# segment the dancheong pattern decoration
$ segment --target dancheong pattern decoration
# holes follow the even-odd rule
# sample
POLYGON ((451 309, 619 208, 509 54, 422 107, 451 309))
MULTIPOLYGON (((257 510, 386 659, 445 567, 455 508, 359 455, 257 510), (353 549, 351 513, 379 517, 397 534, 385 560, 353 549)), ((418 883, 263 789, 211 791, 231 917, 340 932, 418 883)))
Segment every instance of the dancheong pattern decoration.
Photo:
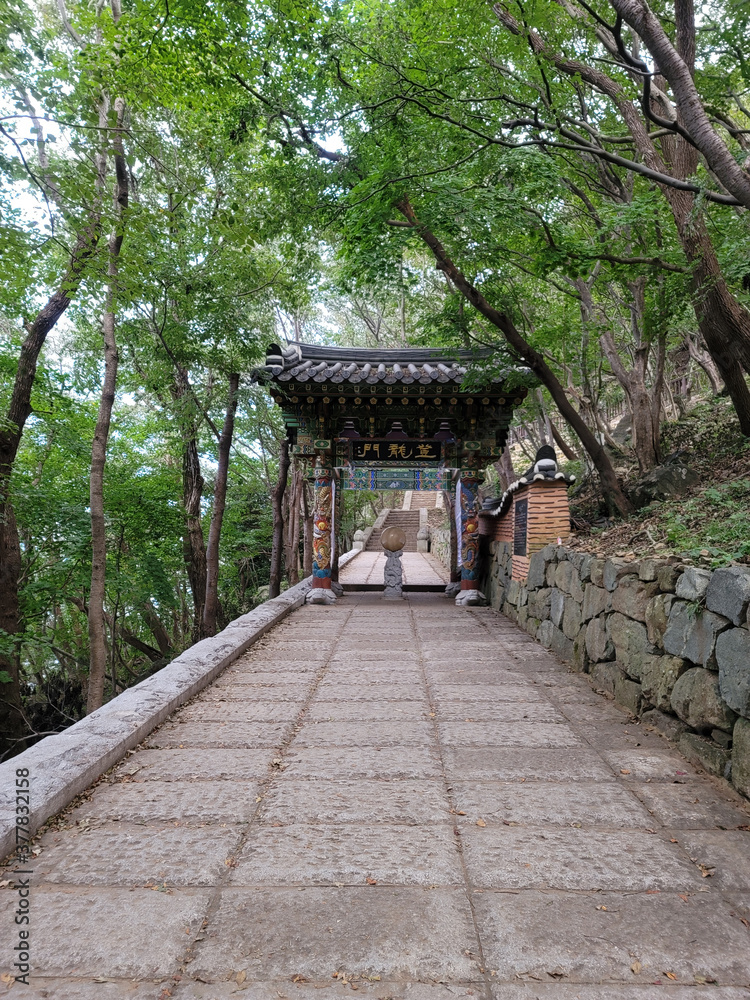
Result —
POLYGON ((484 476, 471 472, 462 472, 460 483, 461 564, 462 580, 475 581, 478 575, 479 533, 479 522, 477 508, 477 493, 484 476))
POLYGON ((327 580, 331 577, 332 525, 332 476, 331 469, 318 462, 315 468, 315 504, 313 518, 313 577, 317 580, 327 580))
POLYGON ((434 469, 379 469, 358 467, 350 469, 342 475, 342 485, 344 489, 377 491, 390 489, 395 490, 409 490, 438 491, 450 489, 450 477, 444 470, 434 469))

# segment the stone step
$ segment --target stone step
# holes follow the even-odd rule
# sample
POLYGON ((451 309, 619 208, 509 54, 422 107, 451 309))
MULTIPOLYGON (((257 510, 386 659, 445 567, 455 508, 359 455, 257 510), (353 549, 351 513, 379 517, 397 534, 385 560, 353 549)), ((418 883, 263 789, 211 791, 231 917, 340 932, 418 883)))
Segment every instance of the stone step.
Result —
POLYGON ((382 551, 380 536, 387 527, 399 527, 406 536, 404 551, 411 552, 417 552, 417 535, 420 524, 420 517, 419 510, 411 511, 393 510, 389 512, 381 530, 371 535, 365 550, 378 552, 382 551))
POLYGON ((411 512, 420 508, 426 508, 431 509, 436 508, 438 493, 434 491, 418 491, 416 490, 412 492, 410 507, 411 512))

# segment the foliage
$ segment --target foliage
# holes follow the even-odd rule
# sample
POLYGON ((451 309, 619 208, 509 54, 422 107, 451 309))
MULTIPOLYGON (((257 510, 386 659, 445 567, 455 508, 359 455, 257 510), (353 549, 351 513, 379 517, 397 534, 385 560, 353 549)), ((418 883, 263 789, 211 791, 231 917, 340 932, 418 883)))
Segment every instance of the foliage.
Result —
POLYGON ((750 554, 750 479, 741 479, 706 489, 703 493, 680 504, 672 504, 662 512, 662 522, 669 544, 675 550, 693 560, 702 558, 710 562, 711 567, 724 565, 734 560, 748 561, 750 554))
MULTIPOLYGON (((501 9, 526 27, 515 34, 489 5, 306 0, 198 3, 131 0, 117 20, 106 5, 0 3, 0 176, 0 421, 5 418, 27 323, 65 278, 77 236, 95 219, 98 238, 71 306, 47 339, 34 384, 32 407, 10 486, 21 539, 21 630, 0 643, 19 656, 26 707, 37 733, 61 726, 82 711, 89 656, 85 611, 91 571, 88 473, 102 374, 101 320, 108 283, 107 238, 119 215, 109 195, 115 98, 126 102, 125 148, 130 190, 115 302, 120 366, 105 481, 110 695, 157 668, 193 640, 193 597, 186 558, 185 464, 188 445, 194 443, 205 482, 199 512, 204 538, 211 518, 217 450, 230 373, 242 375, 220 556, 220 599, 224 623, 254 606, 267 582, 272 525, 269 500, 282 426, 267 397, 248 377, 271 339, 448 349, 494 348, 493 358, 473 364, 469 383, 477 388, 500 369, 511 387, 531 389, 516 418, 526 436, 515 448, 516 467, 555 428, 579 455, 569 465, 586 477, 591 462, 493 326, 460 293, 400 210, 406 198, 465 275, 498 312, 508 316, 549 365, 592 430, 625 462, 637 447, 613 442, 609 408, 652 399, 667 384, 655 422, 686 409, 705 353, 695 318, 702 295, 663 186, 647 173, 618 106, 598 89, 531 50, 524 31, 533 29, 548 47, 607 72, 637 110, 643 80, 607 49, 592 13, 614 23, 610 5, 508 4, 501 9)), ((742 6, 719 1, 702 9, 695 82, 716 131, 740 163, 747 158, 749 73, 737 40, 746 37, 748 17, 742 6)), ((722 560, 745 556, 747 474, 683 505, 662 505, 664 544, 722 560)), ((748 214, 722 204, 715 176, 701 160, 693 172, 689 231, 705 225, 729 299, 738 312, 750 301, 748 214)), ((665 431, 661 449, 736 458, 732 409, 714 399, 665 431)), ((345 494, 342 529, 347 536, 377 513, 382 497, 345 494)), ((659 2, 653 7, 672 36, 671 12, 659 2)), ((668 161, 671 139, 656 139, 659 156, 668 161)))

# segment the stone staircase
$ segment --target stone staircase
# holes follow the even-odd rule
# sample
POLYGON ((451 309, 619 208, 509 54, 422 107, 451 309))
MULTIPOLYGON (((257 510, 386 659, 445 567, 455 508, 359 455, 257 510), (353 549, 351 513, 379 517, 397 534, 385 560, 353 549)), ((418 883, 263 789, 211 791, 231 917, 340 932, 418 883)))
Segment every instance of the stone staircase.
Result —
POLYGON ((398 509, 390 511, 383 525, 377 532, 373 531, 364 550, 381 552, 380 535, 385 528, 395 526, 401 528, 406 536, 405 552, 417 552, 417 535, 420 525, 420 513, 418 509, 412 510, 404 510, 398 509))
POLYGON ((416 490, 412 492, 410 505, 409 509, 413 511, 422 508, 432 509, 436 508, 437 504, 438 493, 430 491, 422 491, 416 490))

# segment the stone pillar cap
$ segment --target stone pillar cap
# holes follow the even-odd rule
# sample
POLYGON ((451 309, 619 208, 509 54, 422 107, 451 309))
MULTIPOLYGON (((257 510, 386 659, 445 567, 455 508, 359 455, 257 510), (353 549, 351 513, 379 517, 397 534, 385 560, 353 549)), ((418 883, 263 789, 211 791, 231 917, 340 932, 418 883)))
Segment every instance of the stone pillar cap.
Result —
POLYGON ((403 530, 395 526, 387 527, 381 534, 380 541, 384 549, 394 552, 402 550, 406 542, 406 536, 403 530))

